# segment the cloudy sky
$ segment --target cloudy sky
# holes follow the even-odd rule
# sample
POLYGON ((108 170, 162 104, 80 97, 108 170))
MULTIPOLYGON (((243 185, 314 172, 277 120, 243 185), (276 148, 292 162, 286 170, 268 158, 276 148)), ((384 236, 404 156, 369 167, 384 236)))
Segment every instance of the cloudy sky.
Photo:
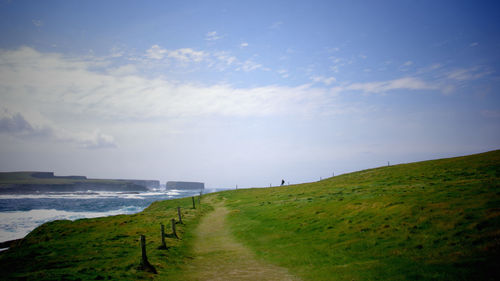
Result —
POLYGON ((59 175, 85 175, 96 178, 131 178, 204 181, 208 187, 246 187, 279 184, 282 178, 292 183, 312 181, 336 174, 385 165, 481 152, 500 148, 500 23, 496 1, 140 1, 0 1, 0 171, 32 170, 53 171, 59 175))

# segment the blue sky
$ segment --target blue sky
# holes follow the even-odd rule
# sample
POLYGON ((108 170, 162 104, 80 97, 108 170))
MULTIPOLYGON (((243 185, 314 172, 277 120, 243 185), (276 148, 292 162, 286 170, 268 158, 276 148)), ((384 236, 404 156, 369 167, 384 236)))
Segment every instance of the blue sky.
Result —
POLYGON ((498 4, 494 1, 407 1, 236 1, 0 1, 0 170, 47 170, 62 174, 82 174, 92 177, 148 178, 164 180, 202 180, 212 187, 261 186, 279 183, 282 178, 292 183, 311 181, 341 173, 393 163, 400 163, 493 150, 500 147, 500 22, 497 18, 498 4))

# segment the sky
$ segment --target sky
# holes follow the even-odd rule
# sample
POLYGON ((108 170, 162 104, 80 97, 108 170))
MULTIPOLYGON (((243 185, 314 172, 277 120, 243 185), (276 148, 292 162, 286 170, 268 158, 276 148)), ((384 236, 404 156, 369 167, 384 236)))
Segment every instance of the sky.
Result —
POLYGON ((483 152, 500 148, 500 22, 498 1, 413 1, 409 0, 379 1, 0 1, 0 171, 52 171, 59 175, 85 175, 92 178, 123 178, 205 182, 207 187, 261 187, 280 184, 282 179, 291 184, 314 181, 335 175, 374 167, 483 152))

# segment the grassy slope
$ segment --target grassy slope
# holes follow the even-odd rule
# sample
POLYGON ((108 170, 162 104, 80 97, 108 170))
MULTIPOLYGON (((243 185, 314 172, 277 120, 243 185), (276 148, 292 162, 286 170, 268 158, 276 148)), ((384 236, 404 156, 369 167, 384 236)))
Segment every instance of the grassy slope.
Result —
POLYGON ((220 193, 227 199, 227 205, 233 210, 230 220, 236 237, 253 249, 261 258, 288 268, 291 272, 307 280, 500 280, 496 262, 500 257, 500 150, 487 153, 457 158, 437 160, 379 168, 343 175, 313 183, 275 188, 232 191, 220 193))
MULTIPOLYGON (((431 161, 373 169, 340 176, 314 183, 274 188, 230 191, 211 196, 225 196, 227 205, 232 211, 229 219, 235 235, 264 259, 287 268, 293 273, 307 280, 414 280, 419 279, 488 280, 499 257, 500 235, 500 150, 489 153, 457 158, 431 161)), ((193 231, 201 214, 210 209, 205 205, 202 212, 192 210, 190 198, 154 203, 140 214, 71 221, 57 221, 43 225, 28 235, 24 241, 9 251, 0 253, 0 275, 3 279, 26 278, 31 280, 56 279, 81 280, 98 279, 125 280, 152 279, 178 280, 185 262, 189 258, 193 231), (160 245, 159 222, 166 224, 175 216, 176 205, 183 206, 186 226, 179 226, 182 240, 167 239, 167 244, 173 247, 167 251, 155 250, 160 245), (146 234, 149 260, 160 273, 155 275, 136 270, 140 260, 139 234, 146 234)))
POLYGON ((208 211, 209 207, 204 207, 203 211, 190 209, 191 203, 191 198, 179 199, 156 202, 139 214, 131 215, 123 215, 101 218, 72 221, 56 221, 42 225, 31 233, 18 245, 6 252, 0 253, 0 267, 1 279, 56 280, 89 280, 98 279, 121 280, 132 280, 157 278, 162 279, 167 276, 176 276, 179 272, 185 257, 191 241, 190 229, 195 226, 202 212, 208 211), (160 223, 165 224, 166 233, 170 233, 170 218, 177 218, 176 206, 182 206, 185 225, 177 225, 177 231, 183 240, 167 238, 167 246, 171 247, 168 251, 156 249, 160 244, 160 223), (141 257, 139 239, 141 234, 146 235, 149 262, 155 266, 159 274, 155 275, 137 270, 141 257))

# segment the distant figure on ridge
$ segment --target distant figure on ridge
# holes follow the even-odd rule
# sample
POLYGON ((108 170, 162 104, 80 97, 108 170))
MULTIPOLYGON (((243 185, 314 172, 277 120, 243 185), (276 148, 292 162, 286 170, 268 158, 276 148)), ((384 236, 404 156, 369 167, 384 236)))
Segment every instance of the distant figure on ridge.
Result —
POLYGON ((283 186, 285 182, 284 179, 282 179, 281 186, 283 186))

